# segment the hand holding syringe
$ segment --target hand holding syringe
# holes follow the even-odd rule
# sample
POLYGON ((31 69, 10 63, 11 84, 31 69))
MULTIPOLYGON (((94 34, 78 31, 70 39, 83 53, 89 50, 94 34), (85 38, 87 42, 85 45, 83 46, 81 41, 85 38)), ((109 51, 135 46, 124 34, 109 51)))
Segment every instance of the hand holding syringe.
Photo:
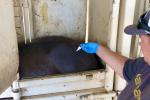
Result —
POLYGON ((97 43, 93 42, 88 42, 90 43, 86 43, 80 44, 81 45, 77 48, 76 52, 77 52, 82 49, 84 51, 87 53, 95 54, 97 51, 97 49, 101 46, 97 43))

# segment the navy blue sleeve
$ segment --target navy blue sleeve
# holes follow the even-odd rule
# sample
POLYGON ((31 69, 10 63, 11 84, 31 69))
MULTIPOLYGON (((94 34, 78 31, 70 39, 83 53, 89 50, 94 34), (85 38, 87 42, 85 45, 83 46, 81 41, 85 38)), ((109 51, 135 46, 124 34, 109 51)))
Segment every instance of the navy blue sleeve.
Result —
POLYGON ((141 71, 141 66, 143 65, 144 61, 144 59, 142 58, 138 58, 140 59, 134 59, 136 60, 130 59, 128 59, 125 63, 123 70, 123 75, 126 81, 128 82, 132 80, 136 75, 137 73, 141 71))

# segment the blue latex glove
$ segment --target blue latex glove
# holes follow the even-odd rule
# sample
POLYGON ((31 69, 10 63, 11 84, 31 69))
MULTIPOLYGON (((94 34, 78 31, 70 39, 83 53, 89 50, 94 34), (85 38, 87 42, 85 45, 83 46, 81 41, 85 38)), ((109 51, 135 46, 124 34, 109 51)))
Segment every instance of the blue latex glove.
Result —
POLYGON ((86 43, 80 44, 81 49, 87 53, 91 53, 92 54, 96 53, 99 46, 99 44, 98 43, 90 42, 88 43, 86 43))

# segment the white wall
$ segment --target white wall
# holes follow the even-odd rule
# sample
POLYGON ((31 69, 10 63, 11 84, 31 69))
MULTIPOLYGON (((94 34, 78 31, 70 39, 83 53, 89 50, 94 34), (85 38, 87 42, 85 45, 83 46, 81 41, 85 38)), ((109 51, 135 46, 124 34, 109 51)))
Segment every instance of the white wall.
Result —
POLYGON ((17 73, 18 65, 18 57, 17 40, 15 28, 14 15, 13 3, 12 0, 1 0, 0 3, 0 93, 11 85, 11 84, 14 80, 17 73))

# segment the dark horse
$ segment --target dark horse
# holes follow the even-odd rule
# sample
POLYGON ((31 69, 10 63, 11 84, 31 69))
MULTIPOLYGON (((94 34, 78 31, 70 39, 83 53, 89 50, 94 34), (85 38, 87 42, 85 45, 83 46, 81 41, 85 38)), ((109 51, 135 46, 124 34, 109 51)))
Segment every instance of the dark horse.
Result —
POLYGON ((80 43, 79 41, 74 40, 64 37, 56 36, 52 36, 50 37, 44 37, 36 39, 33 40, 32 43, 25 44, 21 43, 19 45, 19 70, 20 78, 22 79, 26 78, 30 78, 44 76, 54 74, 74 73, 77 72, 93 70, 104 68, 99 58, 95 55, 86 53, 81 50, 77 52, 76 51, 76 50, 80 43))

